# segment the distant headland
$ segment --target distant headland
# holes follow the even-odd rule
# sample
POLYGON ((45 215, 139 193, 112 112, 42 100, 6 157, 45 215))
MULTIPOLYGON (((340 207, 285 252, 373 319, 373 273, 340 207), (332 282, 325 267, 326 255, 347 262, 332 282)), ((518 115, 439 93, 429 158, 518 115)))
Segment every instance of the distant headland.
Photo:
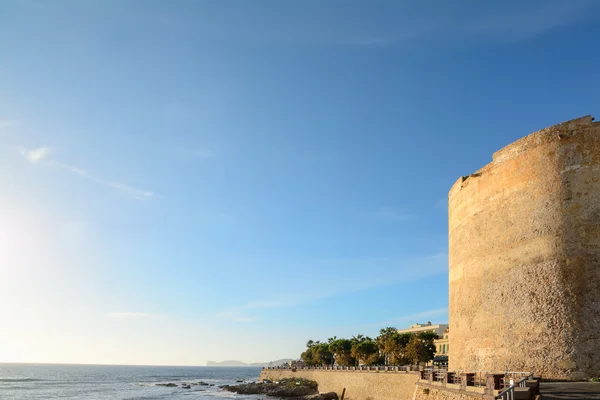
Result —
POLYGON ((241 361, 233 360, 228 360, 219 362, 211 361, 207 361, 206 366, 213 367, 242 367, 246 366, 251 367, 259 367, 278 366, 289 363, 293 359, 278 359, 280 360, 269 361, 271 362, 250 363, 246 363, 241 361))

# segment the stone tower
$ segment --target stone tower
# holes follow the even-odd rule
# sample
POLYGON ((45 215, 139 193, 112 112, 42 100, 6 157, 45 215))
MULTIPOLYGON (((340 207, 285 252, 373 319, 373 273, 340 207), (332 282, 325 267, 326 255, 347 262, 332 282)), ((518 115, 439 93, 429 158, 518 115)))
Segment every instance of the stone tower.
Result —
POLYGON ((451 370, 530 371, 548 378, 576 379, 600 375, 600 124, 589 115, 544 129, 527 136, 494 153, 492 162, 473 174, 461 177, 449 191, 449 321, 451 328, 449 359, 451 370))

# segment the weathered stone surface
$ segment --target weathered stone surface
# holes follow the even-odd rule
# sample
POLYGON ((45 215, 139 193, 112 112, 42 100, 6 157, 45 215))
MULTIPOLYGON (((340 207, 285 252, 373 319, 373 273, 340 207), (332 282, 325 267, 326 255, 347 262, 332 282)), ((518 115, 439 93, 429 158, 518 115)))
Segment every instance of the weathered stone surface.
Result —
POLYGON ((321 393, 318 395, 320 400, 338 400, 338 396, 336 392, 323 392, 325 393, 321 393))
POLYGON ((487 396, 482 393, 461 391, 462 390, 455 390, 441 387, 437 387, 427 384, 417 383, 414 391, 413 400, 485 400, 493 400, 493 396, 487 396))
POLYGON ((288 400, 338 400, 338 396, 337 393, 333 392, 327 392, 323 393, 319 393, 317 394, 298 397, 288 398, 288 400))
POLYGON ((317 381, 319 392, 334 392, 341 396, 343 389, 346 389, 344 400, 409 400, 413 398, 416 383, 419 378, 419 374, 415 372, 407 373, 402 372, 366 371, 334 371, 312 370, 264 370, 260 373, 259 380, 269 379, 276 381, 285 378, 302 378, 317 381))
POLYGON ((492 162, 474 174, 458 180, 449 192, 449 274, 450 290, 449 321, 451 328, 449 360, 451 370, 497 370, 532 371, 545 377, 576 379, 600 375, 600 125, 588 116, 544 129, 521 139, 495 153, 492 162))

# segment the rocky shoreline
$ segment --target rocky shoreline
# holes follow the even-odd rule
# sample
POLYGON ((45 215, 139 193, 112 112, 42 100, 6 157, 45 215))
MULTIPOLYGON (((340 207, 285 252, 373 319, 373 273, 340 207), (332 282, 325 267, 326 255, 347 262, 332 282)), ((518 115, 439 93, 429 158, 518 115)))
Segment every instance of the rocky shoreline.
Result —
POLYGON ((318 383, 310 380, 288 378, 273 382, 266 380, 261 382, 236 385, 225 385, 218 387, 224 390, 240 394, 255 395, 265 395, 275 397, 284 398, 288 400, 338 400, 338 396, 335 392, 321 393, 318 392, 318 383))
POLYGON ((214 386, 214 384, 211 384, 201 381, 197 382, 187 383, 184 382, 179 385, 176 383, 168 382, 170 383, 156 383, 155 386, 170 387, 180 387, 184 389, 191 389, 193 385, 194 386, 214 386))

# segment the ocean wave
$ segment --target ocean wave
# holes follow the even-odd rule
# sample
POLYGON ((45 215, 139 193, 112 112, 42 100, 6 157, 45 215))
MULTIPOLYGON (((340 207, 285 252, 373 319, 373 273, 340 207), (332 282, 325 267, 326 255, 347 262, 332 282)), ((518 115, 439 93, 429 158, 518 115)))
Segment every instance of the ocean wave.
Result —
POLYGON ((0 376, 0 382, 34 382, 45 381, 41 379, 29 378, 1 378, 0 376))
POLYGON ((206 391, 205 394, 206 396, 222 398, 235 398, 237 394, 235 393, 222 390, 218 391, 210 391, 212 392, 206 391))
POLYGON ((128 397, 124 400, 151 400, 167 398, 172 398, 173 394, 174 393, 171 392, 167 393, 163 393, 151 395, 147 395, 131 397, 128 397))

